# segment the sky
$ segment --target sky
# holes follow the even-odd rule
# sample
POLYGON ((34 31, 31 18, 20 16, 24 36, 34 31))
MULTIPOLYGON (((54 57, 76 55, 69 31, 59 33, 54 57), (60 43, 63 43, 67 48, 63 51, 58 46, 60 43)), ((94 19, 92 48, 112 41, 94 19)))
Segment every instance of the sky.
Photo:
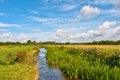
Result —
POLYGON ((45 41, 66 42, 87 42, 105 40, 120 40, 120 0, 0 0, 0 42, 4 42, 8 41, 13 42, 26 42, 27 40, 38 41, 36 42, 45 41))

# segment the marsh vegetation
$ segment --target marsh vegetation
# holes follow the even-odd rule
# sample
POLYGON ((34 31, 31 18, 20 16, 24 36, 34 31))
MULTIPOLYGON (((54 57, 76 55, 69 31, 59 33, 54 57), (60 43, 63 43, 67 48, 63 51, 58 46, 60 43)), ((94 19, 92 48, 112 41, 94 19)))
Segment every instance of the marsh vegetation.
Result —
POLYGON ((47 59, 49 64, 58 66, 63 72, 66 76, 73 80, 120 80, 120 50, 120 46, 93 46, 95 45, 91 46, 90 45, 72 46, 73 45, 68 46, 64 45, 66 46, 48 46, 46 47, 48 51, 47 54, 47 59))
POLYGON ((26 45, 6 45, 4 46, 0 46, 0 80, 34 80, 35 78, 36 72, 37 74, 37 69, 35 69, 36 61, 37 61, 36 56, 39 50, 37 47, 30 45, 24 46, 26 45))
MULTIPOLYGON (((67 80, 69 79, 72 80, 120 80, 120 46, 118 45, 51 45, 41 45, 41 49, 43 47, 45 47, 47 51, 46 56, 46 64, 52 66, 54 66, 60 70, 67 78, 67 80)), ((35 68, 35 66, 37 62, 37 58, 39 51, 40 47, 35 45, 31 45, 31 44, 29 45, 1 45, 0 48, 0 80, 37 80, 38 78, 35 78, 36 74, 42 69, 35 68)), ((40 78, 41 76, 38 77, 40 78)))

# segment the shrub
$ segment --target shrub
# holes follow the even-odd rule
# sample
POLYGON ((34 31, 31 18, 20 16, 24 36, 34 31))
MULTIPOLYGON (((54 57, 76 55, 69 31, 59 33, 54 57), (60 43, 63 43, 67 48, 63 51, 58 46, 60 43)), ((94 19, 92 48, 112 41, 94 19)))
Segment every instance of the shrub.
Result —
POLYGON ((72 48, 68 48, 70 49, 67 49, 67 52, 70 54, 75 54, 73 55, 78 54, 79 54, 79 49, 72 48))
POLYGON ((110 56, 112 57, 107 57, 105 60, 105 62, 108 66, 109 64, 109 67, 113 68, 113 67, 117 66, 115 67, 120 67, 120 59, 119 55, 115 54, 117 55, 110 56))
POLYGON ((19 52, 17 53, 17 57, 16 61, 20 63, 24 62, 26 58, 27 54, 27 52, 19 52))

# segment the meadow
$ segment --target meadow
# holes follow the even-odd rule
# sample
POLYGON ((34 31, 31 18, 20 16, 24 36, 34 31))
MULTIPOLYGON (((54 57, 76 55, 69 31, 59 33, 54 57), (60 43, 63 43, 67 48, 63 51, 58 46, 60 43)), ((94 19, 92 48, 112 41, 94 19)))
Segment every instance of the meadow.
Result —
POLYGON ((47 50, 47 55, 46 57, 49 65, 51 65, 59 67, 65 75, 66 76, 70 79, 73 80, 120 80, 120 46, 118 45, 66 45, 60 46, 62 45, 56 45, 52 46, 48 45, 49 46, 45 46, 47 50))
POLYGON ((38 80, 34 77, 37 75, 37 69, 35 67, 37 60, 37 58, 36 57, 39 51, 39 47, 37 47, 33 45, 3 45, 5 46, 0 46, 0 80, 38 80))
MULTIPOLYGON (((41 47, 45 47, 47 49, 46 60, 47 58, 47 63, 52 66, 55 66, 61 69, 65 76, 71 80, 120 80, 120 45, 48 45, 42 46, 41 44, 41 47)), ((35 67, 37 62, 37 58, 40 47, 35 45, 1 45, 0 48, 0 80, 38 80, 38 76, 37 78, 38 73, 38 69, 35 67)))

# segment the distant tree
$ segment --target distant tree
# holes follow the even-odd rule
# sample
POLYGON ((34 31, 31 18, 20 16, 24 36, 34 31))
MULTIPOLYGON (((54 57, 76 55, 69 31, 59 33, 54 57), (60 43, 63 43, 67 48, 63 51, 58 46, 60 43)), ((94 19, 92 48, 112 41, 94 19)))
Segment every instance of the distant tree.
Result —
POLYGON ((118 40, 117 42, 116 40, 116 45, 120 45, 120 40, 118 40))
POLYGON ((42 44, 42 42, 38 42, 38 44, 42 44))
POLYGON ((0 45, 3 45, 4 43, 5 42, 0 42, 0 45))
POLYGON ((65 44, 70 44, 70 42, 66 42, 65 44))
POLYGON ((28 39, 27 44, 31 44, 32 42, 33 41, 29 40, 28 39))
POLYGON ((35 41, 33 41, 32 44, 37 44, 37 42, 35 41))
POLYGON ((20 42, 15 42, 14 44, 18 45, 22 44, 20 42))

